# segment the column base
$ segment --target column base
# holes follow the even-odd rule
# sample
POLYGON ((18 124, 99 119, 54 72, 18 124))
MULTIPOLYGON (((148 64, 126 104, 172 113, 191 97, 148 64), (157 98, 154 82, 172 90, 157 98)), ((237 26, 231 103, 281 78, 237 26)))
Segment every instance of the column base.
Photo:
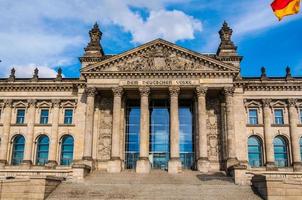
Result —
POLYGON ((181 162, 179 158, 171 158, 168 163, 168 173, 174 174, 181 173, 182 171, 182 167, 181 162))
POLYGON ((7 162, 6 160, 0 160, 0 168, 4 168, 6 166, 7 162))
POLYGON ((226 168, 228 169, 239 164, 239 162, 237 158, 228 158, 226 164, 226 168))
POLYGON ((197 170, 203 173, 208 173, 209 171, 209 164, 210 164, 208 159, 206 158, 199 158, 197 162, 197 170))
POLYGON ((113 159, 109 161, 108 160, 107 171, 109 173, 120 173, 122 170, 122 160, 121 162, 120 158, 116 158, 118 159, 113 159))
POLYGON ((266 170, 269 171, 277 171, 278 169, 275 165, 275 163, 273 162, 267 162, 266 165, 266 170))
POLYGON ((149 159, 147 158, 140 158, 136 163, 136 173, 145 174, 150 173, 151 169, 151 165, 149 159))
POLYGON ((53 160, 49 160, 45 166, 53 169, 54 168, 58 165, 57 161, 53 160))
POLYGON ((301 172, 302 170, 302 163, 300 162, 294 162, 293 164, 293 168, 295 172, 301 172))

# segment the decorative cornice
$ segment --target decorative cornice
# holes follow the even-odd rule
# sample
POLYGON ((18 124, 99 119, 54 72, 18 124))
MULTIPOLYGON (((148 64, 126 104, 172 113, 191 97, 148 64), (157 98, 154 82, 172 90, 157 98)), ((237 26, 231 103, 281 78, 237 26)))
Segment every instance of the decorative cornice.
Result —
POLYGON ((16 82, 6 83, 8 82, 2 83, 0 81, 0 92, 9 92, 14 91, 12 92, 29 91, 33 92, 50 91, 74 91, 79 87, 83 87, 87 84, 84 82, 78 82, 74 83, 70 82, 69 83, 59 82, 56 83, 52 82, 42 82, 44 83, 39 82, 39 84, 32 83, 28 82, 16 82))
POLYGON ((141 97, 148 97, 150 93, 150 87, 149 87, 143 86, 145 87, 139 87, 139 89, 141 97))
POLYGON ((180 92, 180 87, 176 86, 172 86, 170 87, 169 88, 170 96, 173 97, 178 97, 178 96, 180 92))
POLYGON ((112 88, 112 90, 115 98, 116 97, 121 97, 123 94, 123 88, 119 86, 120 87, 116 87, 112 88))
POLYGON ((196 93, 198 97, 204 97, 206 95, 208 88, 203 86, 200 86, 196 87, 196 93))

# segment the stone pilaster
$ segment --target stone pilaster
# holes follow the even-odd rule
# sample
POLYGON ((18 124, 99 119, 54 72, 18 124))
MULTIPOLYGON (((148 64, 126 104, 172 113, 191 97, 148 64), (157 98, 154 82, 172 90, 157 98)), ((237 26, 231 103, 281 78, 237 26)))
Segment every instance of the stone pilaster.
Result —
POLYGON ((180 90, 180 88, 176 86, 173 86, 169 88, 170 96, 170 159, 168 165, 168 172, 171 173, 177 173, 181 172, 182 168, 180 159, 179 144, 179 124, 178 103, 178 97, 180 90))
POLYGON ((232 87, 227 87, 229 88, 224 88, 224 92, 226 104, 226 123, 227 143, 227 148, 228 156, 226 165, 227 169, 238 164, 239 164, 236 154, 236 141, 234 127, 234 123, 235 123, 234 119, 234 115, 233 100, 234 88, 232 87))
POLYGON ((270 107, 271 99, 263 99, 262 102, 263 106, 264 130, 265 148, 266 156, 266 168, 269 170, 273 170, 275 169, 274 158, 273 138, 271 131, 271 109, 270 107))
POLYGON ((60 101, 59 99, 56 99, 52 100, 53 109, 52 116, 52 120, 51 137, 49 153, 49 160, 47 164, 48 166, 53 167, 57 165, 58 163, 57 154, 58 156, 58 138, 59 120, 60 105, 60 101))
POLYGON ((87 102, 86 109, 85 132, 84 149, 83 160, 90 161, 92 160, 92 156, 93 138, 93 128, 94 120, 95 100, 95 96, 97 92, 96 88, 86 88, 86 93, 87 99, 86 104, 87 102))
POLYGON ((136 165, 136 172, 139 173, 149 173, 151 169, 151 167, 149 159, 149 98, 150 88, 148 87, 140 87, 139 89, 141 98, 140 107, 141 107, 140 114, 140 157, 136 165))
POLYGON ((25 148, 23 164, 27 165, 31 165, 33 163, 32 160, 33 153, 34 131, 35 118, 36 108, 36 100, 31 99, 33 100, 28 100, 28 108, 26 117, 27 119, 27 133, 25 143, 25 148))
POLYGON ((10 132, 11 123, 12 113, 12 100, 4 100, 4 109, 3 113, 4 117, 3 124, 3 136, 1 141, 0 150, 0 163, 3 168, 4 166, 4 165, 8 163, 7 158, 8 148, 10 132))
POLYGON ((198 142, 199 148, 199 156, 197 164, 197 169, 200 171, 205 173, 208 172, 209 167, 208 152, 207 136, 206 117, 206 98, 207 88, 205 87, 196 87, 196 92, 198 100, 198 134, 199 138, 198 142))
POLYGON ((112 124, 113 122, 112 131, 112 138, 111 155, 111 159, 108 163, 107 170, 110 173, 116 173, 121 172, 122 168, 122 165, 120 157, 120 128, 121 118, 120 120, 121 114, 121 103, 123 91, 123 87, 116 87, 112 89, 114 95, 113 104, 113 117, 112 124))
POLYGON ((288 100, 289 114, 289 119, 290 131, 290 135, 292 150, 293 167, 295 171, 302 171, 301 159, 300 150, 300 143, 299 145, 300 139, 299 132, 297 128, 298 120, 298 112, 296 106, 297 99, 290 99, 288 100))

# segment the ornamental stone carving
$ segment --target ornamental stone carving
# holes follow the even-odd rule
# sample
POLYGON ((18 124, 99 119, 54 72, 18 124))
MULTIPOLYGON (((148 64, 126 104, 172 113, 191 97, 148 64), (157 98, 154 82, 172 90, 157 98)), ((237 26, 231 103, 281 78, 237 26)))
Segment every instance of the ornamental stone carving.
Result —
POLYGON ((13 103, 13 100, 11 99, 6 99, 4 100, 3 101, 3 107, 12 107, 13 103))
POLYGON ((92 87, 88 87, 90 88, 86 88, 85 91, 87 95, 87 96, 94 97, 97 93, 97 92, 96 88, 92 87))
POLYGON ((140 94, 143 98, 144 95, 144 97, 148 97, 150 93, 150 88, 148 87, 141 87, 139 88, 140 94))
POLYGON ((61 100, 59 99, 54 99, 51 101, 54 108, 55 106, 56 108, 61 106, 60 105, 61 100))
POLYGON ((198 97, 201 96, 205 96, 207 92, 208 88, 206 87, 199 86, 197 87, 196 88, 196 93, 198 97))
POLYGON ((180 87, 176 86, 172 86, 170 87, 169 88, 170 96, 175 97, 177 97, 178 96, 180 91, 180 87))
POLYGON ((206 68, 199 63, 195 61, 195 64, 194 62, 176 55, 176 53, 170 51, 166 48, 162 47, 164 46, 157 45, 143 53, 144 54, 140 55, 133 59, 125 62, 117 66, 120 71, 165 71, 174 70, 178 71, 189 70, 198 70, 206 68))
POLYGON ((297 104, 297 99, 288 99, 288 106, 291 107, 295 107, 297 104))
POLYGON ((31 106, 33 107, 36 106, 37 100, 33 99, 29 99, 28 101, 27 99, 28 106, 32 107, 31 106))
POLYGON ((123 88, 121 87, 116 87, 112 88, 112 89, 114 96, 119 96, 120 98, 123 94, 123 88))
POLYGON ((270 107, 270 104, 272 100, 270 99, 262 99, 263 108, 264 107, 270 107))
POLYGON ((233 87, 225 87, 224 90, 224 95, 227 96, 233 96, 235 88, 233 87))

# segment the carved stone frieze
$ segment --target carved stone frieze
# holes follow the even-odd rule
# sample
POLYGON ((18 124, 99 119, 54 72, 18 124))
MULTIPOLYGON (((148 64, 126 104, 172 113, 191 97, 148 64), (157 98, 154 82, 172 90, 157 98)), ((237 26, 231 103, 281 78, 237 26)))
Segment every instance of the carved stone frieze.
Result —
POLYGON ((291 98, 293 99, 288 99, 288 106, 291 107, 296 107, 297 103, 297 99, 295 99, 291 98))
POLYGON ((199 86, 197 87, 196 88, 196 93, 198 97, 201 96, 205 96, 207 92, 208 88, 207 87, 199 86))
POLYGON ((97 92, 96 88, 92 87, 88 87, 90 88, 86 88, 85 91, 88 97, 89 96, 94 97, 97 93, 97 92))
POLYGON ((270 105, 272 101, 271 99, 262 99, 262 103, 263 107, 270 107, 270 105))
POLYGON ((116 96, 121 97, 123 94, 123 88, 121 87, 116 87, 112 88, 112 89, 114 96, 116 96))

